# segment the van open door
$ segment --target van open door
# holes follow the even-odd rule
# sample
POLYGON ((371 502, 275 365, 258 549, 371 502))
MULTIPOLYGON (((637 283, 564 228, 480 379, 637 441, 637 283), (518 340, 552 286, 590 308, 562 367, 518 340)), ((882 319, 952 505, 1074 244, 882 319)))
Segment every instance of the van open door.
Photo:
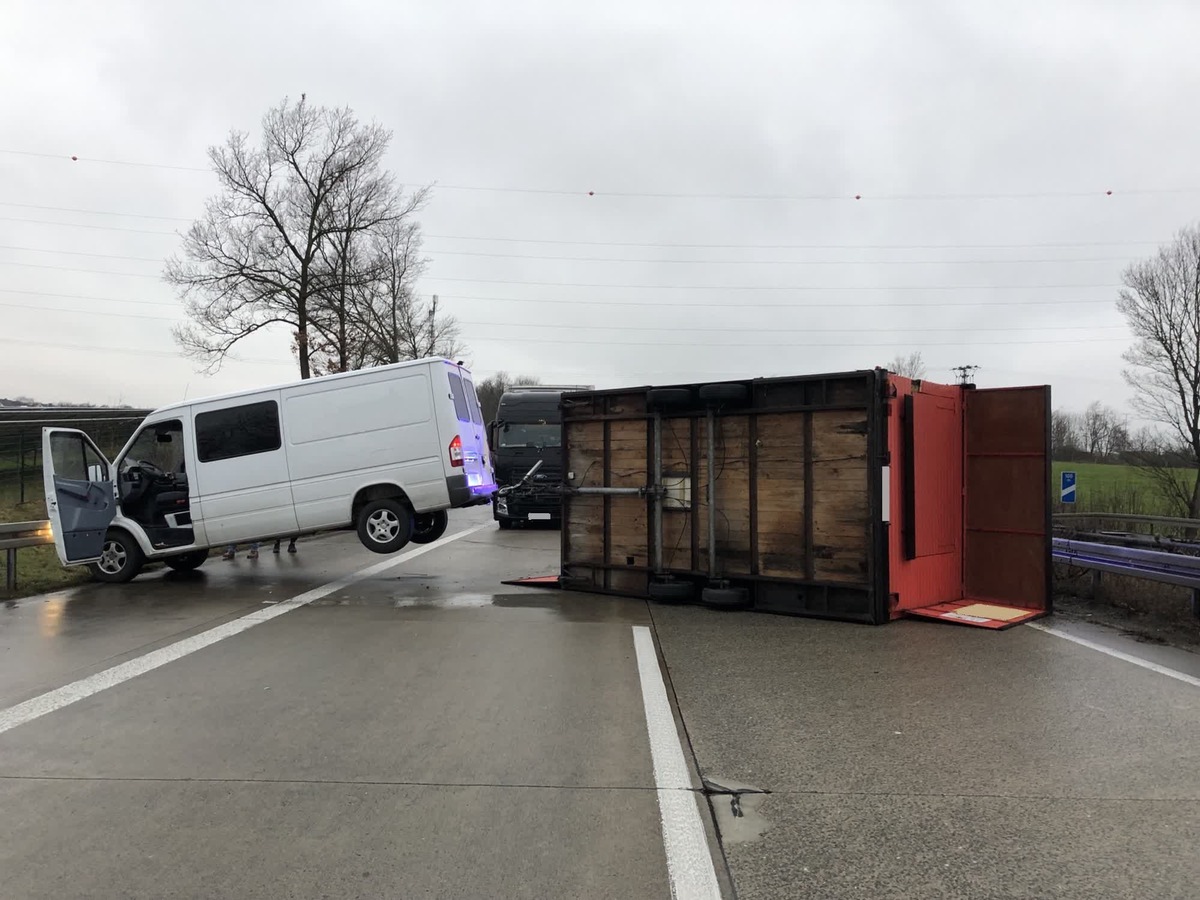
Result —
POLYGON ((101 557, 107 531, 116 514, 116 502, 111 465, 87 435, 80 431, 71 429, 45 428, 43 432, 43 466, 46 504, 59 560, 65 565, 95 562, 101 557))

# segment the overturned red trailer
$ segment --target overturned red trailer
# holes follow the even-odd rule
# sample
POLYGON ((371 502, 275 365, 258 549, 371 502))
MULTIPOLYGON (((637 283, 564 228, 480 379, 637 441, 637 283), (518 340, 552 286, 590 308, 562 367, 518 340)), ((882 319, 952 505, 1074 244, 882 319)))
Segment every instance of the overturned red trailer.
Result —
POLYGON ((568 393, 562 397, 564 466, 561 588, 880 624, 906 613, 1001 629, 1051 611, 1049 386, 985 389, 912 380, 877 369, 847 373, 568 393))

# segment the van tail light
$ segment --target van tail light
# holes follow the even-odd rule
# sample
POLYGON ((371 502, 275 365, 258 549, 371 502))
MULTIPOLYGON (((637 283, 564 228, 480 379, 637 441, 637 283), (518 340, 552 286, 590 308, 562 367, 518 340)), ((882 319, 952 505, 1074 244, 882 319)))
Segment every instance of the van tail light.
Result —
POLYGON ((463 467, 463 450, 461 437, 456 435, 450 443, 449 448, 449 454, 450 462, 452 467, 463 467))

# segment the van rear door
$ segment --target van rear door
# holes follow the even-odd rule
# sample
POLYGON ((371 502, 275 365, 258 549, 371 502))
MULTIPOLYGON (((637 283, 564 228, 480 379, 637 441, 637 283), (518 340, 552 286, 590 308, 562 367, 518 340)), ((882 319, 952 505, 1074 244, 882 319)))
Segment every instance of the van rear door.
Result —
POLYGON ((496 488, 486 437, 486 428, 474 386, 468 371, 457 366, 446 368, 458 428, 448 448, 448 459, 451 469, 466 475, 466 486, 474 498, 489 498, 496 488))

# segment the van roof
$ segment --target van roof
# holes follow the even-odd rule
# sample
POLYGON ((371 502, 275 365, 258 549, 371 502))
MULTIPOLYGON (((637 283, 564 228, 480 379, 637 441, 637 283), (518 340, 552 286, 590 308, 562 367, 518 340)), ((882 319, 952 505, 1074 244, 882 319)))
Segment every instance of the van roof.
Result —
POLYGON ((365 374, 416 367, 438 362, 444 363, 459 370, 465 375, 470 376, 469 370, 444 357, 427 357, 421 359, 339 373, 308 379, 299 379, 282 384, 270 385, 224 394, 208 396, 179 402, 156 408, 146 418, 163 412, 179 410, 198 404, 228 399, 252 396, 261 393, 302 385, 352 379, 365 374))

